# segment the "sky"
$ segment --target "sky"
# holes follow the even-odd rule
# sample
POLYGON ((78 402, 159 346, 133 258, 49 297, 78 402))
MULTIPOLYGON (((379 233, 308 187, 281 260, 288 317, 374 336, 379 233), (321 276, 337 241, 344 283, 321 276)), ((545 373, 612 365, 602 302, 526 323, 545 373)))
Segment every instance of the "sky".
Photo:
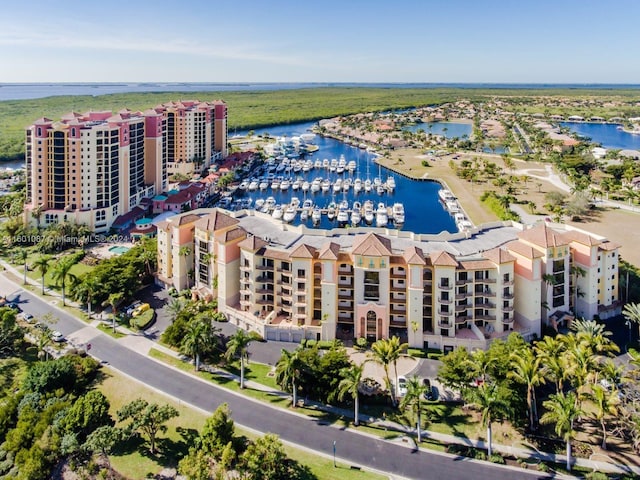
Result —
POLYGON ((296 82, 437 83, 442 82, 493 83, 640 83, 638 52, 640 45, 640 0, 372 0, 295 0, 151 0, 81 0, 3 0, 0 21, 0 82, 296 82))

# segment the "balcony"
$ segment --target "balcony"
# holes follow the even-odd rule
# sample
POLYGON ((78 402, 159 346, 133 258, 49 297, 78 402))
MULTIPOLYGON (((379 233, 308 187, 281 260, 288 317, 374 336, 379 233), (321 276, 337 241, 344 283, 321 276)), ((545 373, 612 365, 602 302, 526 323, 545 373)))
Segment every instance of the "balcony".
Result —
POLYGON ((496 283, 496 279, 492 278, 475 278, 475 283, 483 283, 494 284, 496 283))
POLYGON ((507 286, 513 286, 514 284, 514 280, 503 280, 502 285, 507 286))
POLYGON ((338 275, 353 275, 353 270, 350 268, 338 268, 338 275))
POLYGON ((452 312, 447 312, 439 310, 438 313, 439 315, 444 316, 452 316, 452 312))
POLYGON ((475 320, 491 321, 495 321, 496 319, 496 315, 477 315, 473 318, 475 318, 475 320))
POLYGON ((242 295, 251 295, 252 291, 249 289, 242 289, 242 287, 239 291, 239 294, 242 295))
POLYGON ((390 309, 390 312, 391 314, 404 315, 407 313, 405 308, 400 308, 396 306, 392 305, 390 309))
POLYGON ((287 270, 280 268, 279 267, 276 271, 279 273, 280 273, 285 276, 291 277, 293 276, 293 272, 291 270, 287 270))
POLYGON ((273 270, 273 266, 261 265, 256 265, 255 268, 256 270, 263 271, 268 271, 273 270))
POLYGON ((338 298, 341 299, 352 299, 353 297, 353 296, 352 292, 339 292, 338 294, 338 298))
POLYGON ((512 324, 514 322, 514 318, 512 317, 511 317, 507 319, 503 319, 502 322, 505 324, 512 324))
POLYGON ((461 312, 473 307, 471 305, 467 305, 465 304, 463 305, 456 305, 455 307, 455 311, 457 312, 461 312))
POLYGON ((496 296, 496 293, 491 291, 485 290, 483 291, 477 292, 479 291, 474 292, 476 297, 485 297, 492 298, 496 296))
POLYGON ((247 272, 252 271, 252 267, 249 265, 243 265, 239 268, 241 272, 247 272))
POLYGON ((268 283, 272 284, 274 283, 274 279, 273 278, 262 275, 260 276, 258 276, 255 280, 260 283, 268 283))
POLYGON ((503 293, 502 297, 503 299, 510 300, 514 298, 514 294, 513 293, 505 294, 503 293))
POLYGON ((472 279, 459 279, 455 281, 456 286, 462 286, 472 283, 472 279))
POLYGON ((258 305, 273 305, 273 300, 259 299, 254 302, 254 303, 258 305))
POLYGON ((445 299, 439 298, 438 301, 441 304, 443 304, 447 305, 452 304, 452 300, 448 299, 445 299))
POLYGON ((511 312, 515 309, 514 308, 513 306, 509 306, 507 307, 503 307, 502 310, 504 312, 511 312))
POLYGON ((442 290, 450 290, 454 287, 452 285, 438 284, 437 287, 438 288, 442 290))
POLYGON ((390 288, 390 292, 405 292, 406 290, 406 286, 396 286, 392 285, 390 288))
POLYGON ((272 288, 265 288, 263 287, 261 288, 256 289, 256 293, 259 294, 273 294, 274 292, 273 286, 272 288))
POLYGON ((402 279, 406 278, 406 272, 392 272, 389 277, 392 279, 402 279))
POLYGON ((453 324, 452 326, 448 321, 438 321, 437 323, 438 327, 443 328, 449 329, 447 328, 452 328, 453 324))
POLYGON ((496 304, 491 302, 483 302, 479 303, 473 303, 475 304, 468 306, 471 308, 479 308, 492 309, 496 308, 496 304))
POLYGON ((465 324, 469 319, 470 321, 471 317, 464 315, 465 316, 460 315, 462 316, 456 316, 455 319, 455 324, 458 325, 465 324))
POLYGON ((348 287, 352 288, 353 287, 353 283, 352 279, 348 280, 340 280, 338 281, 338 285, 341 287, 348 287))
POLYGON ((390 326, 393 327, 405 327, 407 326, 406 321, 406 319, 391 319, 390 322, 390 326))
POLYGON ((455 295, 455 299, 458 300, 463 300, 472 296, 472 293, 466 292, 468 293, 458 293, 455 295))

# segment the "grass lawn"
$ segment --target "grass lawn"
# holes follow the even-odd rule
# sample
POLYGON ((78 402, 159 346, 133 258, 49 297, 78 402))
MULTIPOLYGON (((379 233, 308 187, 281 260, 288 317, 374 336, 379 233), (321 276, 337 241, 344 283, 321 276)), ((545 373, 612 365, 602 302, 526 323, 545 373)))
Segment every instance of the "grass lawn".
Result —
MULTIPOLYGON (((250 380, 267 386, 273 388, 279 388, 275 380, 275 376, 273 373, 273 367, 269 365, 255 362, 249 362, 245 364, 245 380, 250 380)), ((240 368, 239 361, 236 361, 231 364, 227 365, 226 369, 232 373, 239 376, 240 374, 240 368)))
MULTIPOLYGON (((179 458, 186 453, 198 431, 209 416, 205 413, 174 401, 111 369, 104 368, 105 375, 98 388, 110 401, 112 415, 124 405, 138 398, 143 398, 152 403, 171 404, 180 412, 180 416, 167 423, 168 431, 159 438, 158 445, 160 449, 158 455, 150 455, 145 445, 135 442, 130 442, 111 456, 111 463, 116 470, 129 478, 147 478, 150 474, 154 474, 163 468, 177 465, 179 458)), ((352 470, 346 465, 340 465, 334 470, 332 460, 288 446, 286 450, 289 457, 308 467, 321 480, 337 480, 382 479, 387 477, 362 471, 352 470)), ((251 438, 253 435, 236 427, 236 433, 251 438)))
POLYGON ((117 331, 114 333, 113 329, 111 324, 107 324, 107 323, 102 322, 98 324, 98 329, 103 332, 116 339, 122 338, 126 335, 117 331))

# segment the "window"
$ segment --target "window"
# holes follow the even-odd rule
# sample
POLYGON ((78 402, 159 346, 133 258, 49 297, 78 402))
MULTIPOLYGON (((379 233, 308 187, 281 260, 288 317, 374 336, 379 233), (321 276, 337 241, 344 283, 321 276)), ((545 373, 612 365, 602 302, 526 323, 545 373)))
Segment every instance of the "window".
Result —
POLYGON ((306 276, 305 273, 306 272, 305 269, 298 269, 297 272, 297 276, 301 278, 304 278, 306 276))
POLYGON ((449 287, 449 278, 447 277, 443 277, 442 279, 441 277, 440 286, 443 287, 449 287))
POLYGON ((364 300, 378 301, 380 296, 379 291, 379 272, 370 271, 366 271, 364 277, 364 300))
POLYGON ((503 280, 504 282, 508 282, 510 281, 510 277, 509 273, 505 273, 503 276, 503 280))
POLYGON ((448 301, 449 299, 449 292, 441 292, 441 300, 444 301, 448 301))

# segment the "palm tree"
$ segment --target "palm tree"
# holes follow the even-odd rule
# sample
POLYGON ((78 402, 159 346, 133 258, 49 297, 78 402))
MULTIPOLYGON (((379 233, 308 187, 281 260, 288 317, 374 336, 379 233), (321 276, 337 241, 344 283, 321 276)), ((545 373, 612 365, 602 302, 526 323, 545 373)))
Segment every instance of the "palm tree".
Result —
POLYGON ((195 370, 198 371, 200 364, 200 356, 206 348, 209 342, 210 338, 206 322, 198 319, 193 319, 188 325, 180 346, 181 353, 188 355, 194 359, 195 370))
POLYGON ((116 333, 116 321, 117 307, 121 304, 125 297, 123 293, 119 292, 114 292, 116 293, 111 293, 105 302, 103 302, 103 306, 107 305, 111 306, 112 312, 112 324, 113 332, 116 333))
POLYGON ((342 377, 343 377, 338 386, 338 400, 342 401, 345 395, 350 395, 354 401, 354 425, 359 426, 359 389, 362 379, 364 369, 364 365, 355 365, 355 364, 350 367, 344 369, 340 372, 342 377))
POLYGON ((236 357, 240 357, 240 388, 244 390, 244 377, 245 361, 248 362, 249 356, 248 347, 251 342, 261 339, 261 337, 253 331, 248 333, 241 329, 239 329, 230 339, 227 344, 227 348, 225 356, 229 360, 236 357))
POLYGON ((99 285, 95 277, 89 275, 84 278, 84 280, 82 283, 83 287, 85 290, 87 298, 88 317, 91 318, 92 314, 92 305, 93 297, 98 289, 99 285))
POLYGON ((33 264, 41 274, 42 295, 45 295, 45 276, 49 268, 49 262, 51 261, 51 257, 44 255, 42 255, 36 259, 33 264))
POLYGON ((175 298, 168 304, 167 309, 170 314, 170 316, 173 323, 179 314, 185 307, 185 302, 179 298, 175 298))
POLYGON ((297 391, 296 378, 299 376, 302 364, 301 363, 298 349, 292 352, 282 349, 281 357, 276 364, 276 382, 282 387, 286 389, 291 388, 292 394, 292 405, 294 409, 297 405, 297 391))
POLYGON ((399 337, 394 336, 389 339, 381 339, 376 341, 371 348, 371 355, 374 361, 382 365, 385 373, 385 379, 386 385, 389 390, 392 404, 395 407, 397 403, 395 391, 395 385, 397 385, 397 360, 400 356, 401 352, 409 345, 405 343, 400 345, 399 337), (394 365, 395 377, 395 383, 392 385, 389 373, 389 367, 392 363, 394 365))
POLYGON ((508 372, 508 376, 518 383, 526 385, 527 391, 527 402, 529 413, 530 430, 535 430, 537 419, 537 413, 535 387, 546 381, 540 370, 540 358, 535 355, 530 347, 526 346, 521 351, 513 352, 511 356, 512 364, 511 362, 512 370, 508 372))
POLYGON ((61 287, 63 307, 66 305, 65 300, 66 302, 65 292, 66 282, 69 275, 70 270, 74 265, 74 261, 73 257, 69 256, 65 256, 60 259, 56 264, 53 269, 52 276, 56 282, 60 281, 61 287))
POLYGON ((542 373, 544 377, 554 382, 556 389, 556 393, 562 392, 562 385, 566 377, 566 371, 563 356, 565 350, 565 346, 559 337, 554 337, 546 336, 541 340, 535 343, 535 347, 536 357, 539 358, 542 366, 542 373))
POLYGON ((622 313, 627 321, 632 322, 638 324, 640 329, 640 303, 629 303, 624 306, 622 313))
POLYGON ((618 391, 615 386, 610 389, 606 388, 597 383, 592 386, 592 390, 588 397, 595 407, 595 411, 591 413, 594 419, 600 423, 602 430, 602 449, 606 450, 607 446, 606 442, 607 438, 606 422, 607 416, 611 415, 616 416, 618 412, 617 406, 620 402, 618 395, 618 391))
POLYGON ((28 251, 24 248, 18 248, 16 252, 16 256, 18 260, 22 263, 23 267, 23 285, 27 285, 27 273, 28 267, 27 263, 28 255, 28 251))
POLYGON ((566 444, 566 469, 571 472, 571 440, 574 435, 574 421, 583 413, 578 404, 575 392, 570 392, 566 395, 563 393, 551 394, 549 399, 542 404, 547 410, 541 417, 540 422, 544 424, 553 424, 556 434, 565 440, 566 444))
POLYGON ((422 402, 427 391, 426 385, 416 376, 415 376, 407 380, 407 391, 400 404, 400 409, 410 411, 415 416, 417 432, 417 443, 420 444, 422 440, 421 429, 421 424, 422 402))
POLYGON ((470 405, 480 410, 482 425, 487 428, 487 443, 488 447, 487 452, 489 458, 492 454, 492 421, 504 418, 508 412, 509 406, 507 399, 510 395, 510 392, 494 384, 484 383, 477 388, 470 390, 470 395, 472 401, 470 405))
MULTIPOLYGON (((188 246, 184 246, 179 248, 178 254, 179 256, 184 258, 184 268, 186 271, 187 265, 186 266, 187 258, 187 257, 191 255, 192 249, 188 246)), ((189 288, 190 284, 189 283, 189 278, 187 274, 187 278, 188 282, 187 287, 189 288)))

